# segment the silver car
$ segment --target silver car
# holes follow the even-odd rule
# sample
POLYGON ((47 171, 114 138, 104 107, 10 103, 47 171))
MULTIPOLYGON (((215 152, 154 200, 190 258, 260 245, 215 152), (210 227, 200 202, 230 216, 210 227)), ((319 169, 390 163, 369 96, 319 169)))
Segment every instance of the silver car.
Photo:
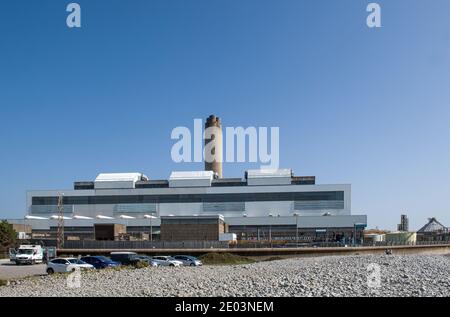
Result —
POLYGON ((153 259, 152 260, 157 263, 158 266, 182 266, 183 264, 181 261, 177 260, 172 257, 168 256, 155 256, 151 258, 153 259))
POLYGON ((192 256, 182 255, 177 255, 173 257, 175 259, 182 262, 184 266, 202 266, 202 262, 197 258, 192 256))
POLYGON ((152 267, 157 267, 158 265, 158 263, 149 256, 143 255, 136 255, 134 258, 147 263, 152 267))

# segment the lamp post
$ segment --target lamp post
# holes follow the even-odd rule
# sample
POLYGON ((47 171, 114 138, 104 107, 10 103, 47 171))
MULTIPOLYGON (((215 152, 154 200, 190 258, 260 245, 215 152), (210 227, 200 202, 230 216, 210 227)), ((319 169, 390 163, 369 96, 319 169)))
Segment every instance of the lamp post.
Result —
POLYGON ((150 215, 144 215, 144 219, 145 218, 150 220, 150 240, 151 242, 153 241, 152 234, 153 236, 152 227, 152 219, 156 219, 157 217, 150 215))
MULTIPOLYGON (((241 240, 243 236, 244 237, 245 234, 245 240, 248 240, 248 233, 247 231, 243 232, 241 230, 240 234, 241 236, 241 240)), ((247 217, 247 215, 245 212, 242 216, 245 218, 247 217)))
MULTIPOLYGON (((27 232, 26 231, 26 215, 24 215, 23 222, 23 231, 27 232)), ((32 238, 32 237, 33 236, 29 237, 32 238)))
POLYGON ((296 246, 298 249, 298 240, 299 236, 298 227, 298 218, 299 214, 297 213, 292 214, 296 217, 296 246))
POLYGON ((353 245, 356 246, 357 229, 361 229, 362 228, 364 229, 366 226, 366 224, 362 223, 354 223, 354 232, 353 245))
MULTIPOLYGON (((272 229, 272 224, 270 220, 269 229, 269 241, 271 245, 272 243, 272 232, 271 227, 272 229)), ((273 216, 273 214, 270 213, 269 216, 271 219, 273 216)))
POLYGON ((125 219, 126 223, 126 228, 127 236, 129 237, 132 235, 128 233, 129 221, 129 219, 134 219, 136 218, 131 216, 125 215, 120 215, 119 218, 124 219, 125 219))

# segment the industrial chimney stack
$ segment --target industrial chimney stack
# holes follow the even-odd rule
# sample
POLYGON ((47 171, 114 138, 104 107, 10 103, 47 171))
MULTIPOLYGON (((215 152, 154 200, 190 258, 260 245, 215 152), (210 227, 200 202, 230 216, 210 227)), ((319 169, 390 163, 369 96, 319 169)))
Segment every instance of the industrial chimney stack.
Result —
POLYGON ((220 118, 214 115, 210 115, 206 120, 205 127, 205 131, 210 127, 211 134, 211 138, 205 137, 205 171, 212 171, 216 174, 218 178, 222 178, 222 169, 223 155, 222 151, 223 147, 223 143, 222 130, 220 118), (207 151, 207 145, 211 142, 215 142, 209 146, 213 147, 211 151, 207 151))

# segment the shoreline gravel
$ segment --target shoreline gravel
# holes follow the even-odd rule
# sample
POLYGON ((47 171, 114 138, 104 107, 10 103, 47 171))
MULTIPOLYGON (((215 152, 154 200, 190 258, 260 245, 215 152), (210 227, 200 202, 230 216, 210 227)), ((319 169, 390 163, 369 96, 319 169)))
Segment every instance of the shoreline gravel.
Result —
POLYGON ((68 296, 140 296, 163 297, 169 296, 204 297, 213 296, 226 297, 241 296, 258 297, 325 296, 334 297, 373 296, 450 296, 450 258, 446 256, 416 255, 399 256, 395 255, 357 255, 355 256, 334 256, 311 258, 297 258, 241 265, 190 267, 165 267, 137 269, 105 270, 81 273, 81 288, 69 288, 66 283, 67 275, 39 276, 29 278, 0 287, 0 297, 12 297, 21 296, 26 297, 47 296, 51 297, 68 296), (380 274, 379 285, 376 278, 368 279, 379 269, 380 274))

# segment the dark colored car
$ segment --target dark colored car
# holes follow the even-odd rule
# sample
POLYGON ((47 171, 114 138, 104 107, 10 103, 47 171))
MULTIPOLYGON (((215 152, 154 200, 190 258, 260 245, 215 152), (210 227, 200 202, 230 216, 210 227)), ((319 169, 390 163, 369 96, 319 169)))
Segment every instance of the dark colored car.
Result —
POLYGON ((86 256, 81 258, 81 260, 87 263, 92 265, 97 269, 102 269, 110 267, 115 267, 120 266, 120 263, 112 260, 104 256, 86 256))
POLYGON ((141 261, 136 253, 132 252, 111 252, 110 256, 112 260, 120 263, 123 265, 136 265, 136 263, 141 261))

